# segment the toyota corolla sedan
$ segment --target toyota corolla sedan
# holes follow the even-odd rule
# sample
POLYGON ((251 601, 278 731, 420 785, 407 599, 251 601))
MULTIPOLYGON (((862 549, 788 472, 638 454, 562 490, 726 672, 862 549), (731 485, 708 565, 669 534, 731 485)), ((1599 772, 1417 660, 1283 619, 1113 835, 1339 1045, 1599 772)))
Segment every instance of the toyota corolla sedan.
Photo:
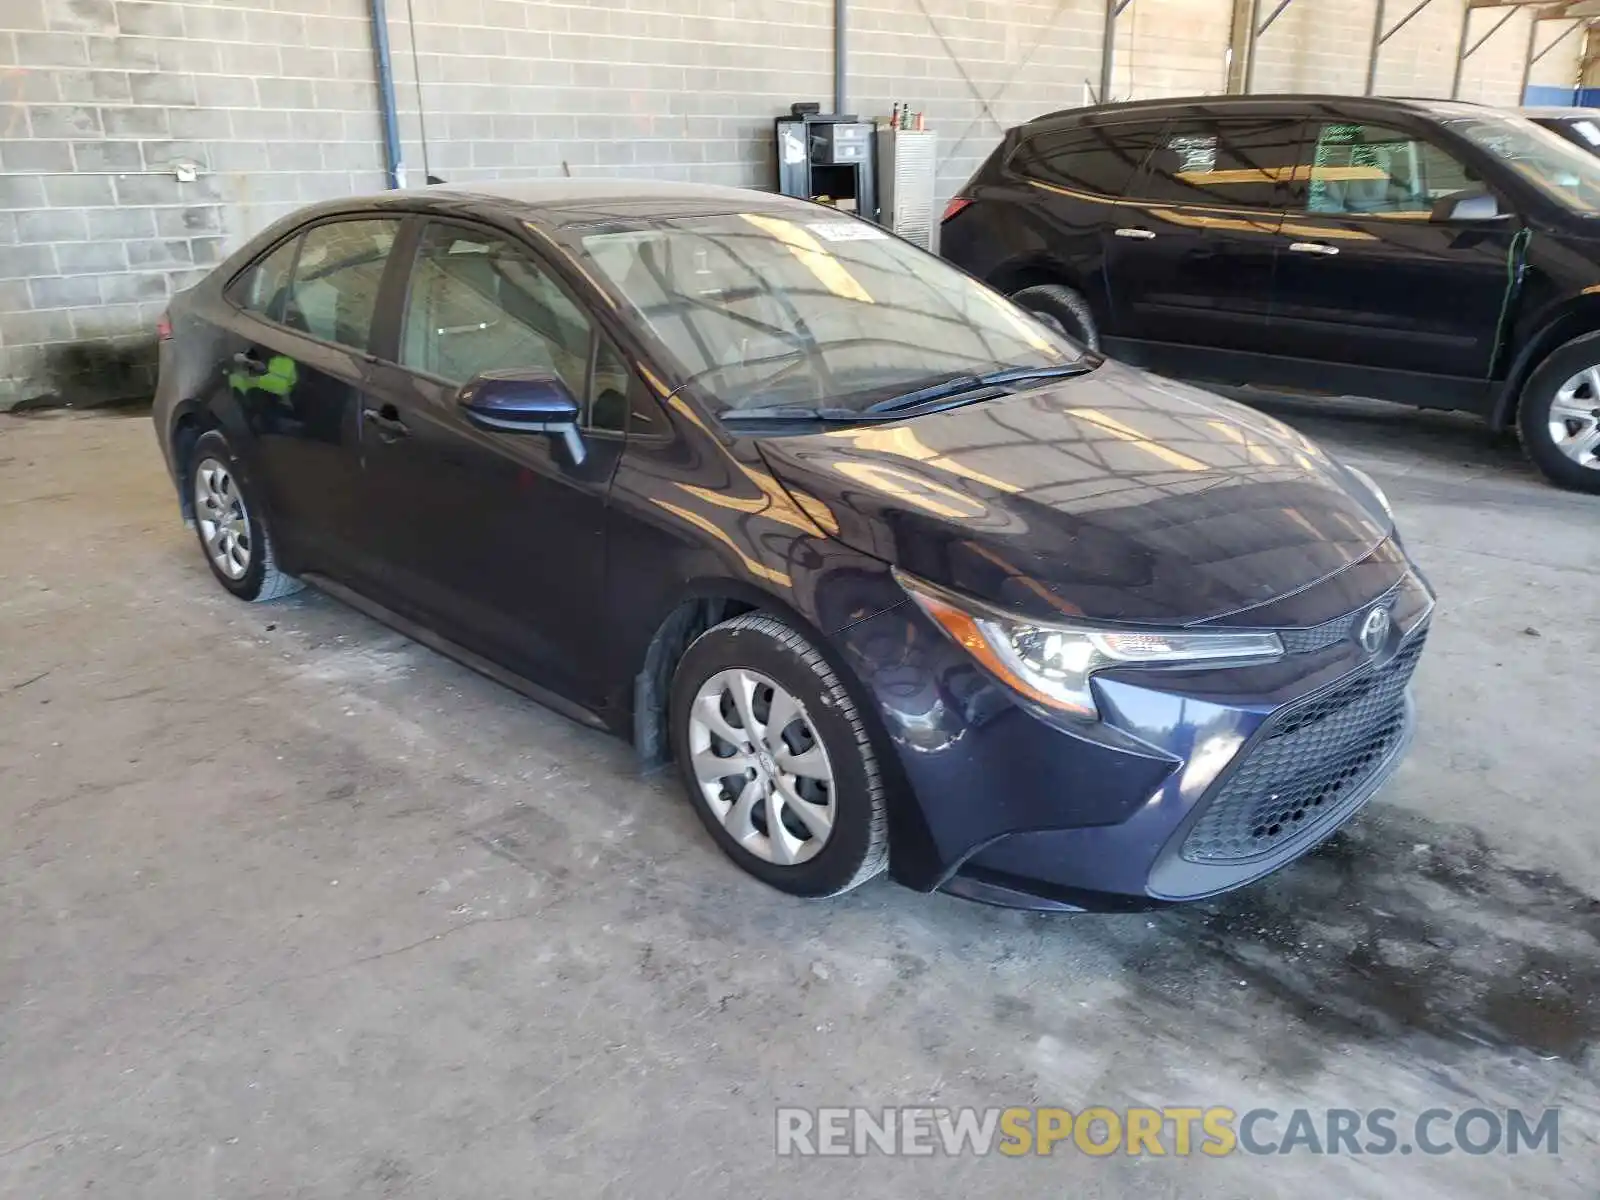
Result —
POLYGON ((1375 485, 1279 422, 1215 396, 1105 361, 950 265, 855 217, 793 199, 718 187, 572 180, 432 189, 326 203, 277 223, 174 303, 163 321, 156 432, 211 574, 241 601, 272 600, 308 583, 577 720, 631 738, 645 764, 675 761, 693 807, 723 852, 756 878, 798 896, 836 895, 886 871, 902 884, 1001 904, 1045 908, 1125 907, 1208 896, 1253 881, 1307 852, 1350 818, 1393 771, 1413 731, 1409 689, 1434 604, 1375 485))

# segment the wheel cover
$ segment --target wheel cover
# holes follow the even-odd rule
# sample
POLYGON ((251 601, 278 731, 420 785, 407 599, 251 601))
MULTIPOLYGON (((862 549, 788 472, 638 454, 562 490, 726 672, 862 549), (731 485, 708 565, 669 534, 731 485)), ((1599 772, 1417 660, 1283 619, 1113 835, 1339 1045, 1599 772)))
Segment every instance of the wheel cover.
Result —
POLYGON ((1600 469, 1600 366, 1592 366, 1572 376, 1558 390, 1549 410, 1547 429, 1551 442, 1567 457, 1587 469, 1600 469))
POLYGON ((781 867, 809 862, 827 844, 835 822, 835 784, 828 753, 800 700, 770 678, 749 668, 733 668, 710 676, 696 692, 689 716, 688 731, 692 770, 704 803, 732 838, 756 857, 781 867))
POLYGON ((194 476, 194 508, 201 537, 209 558, 218 571, 231 580, 240 581, 249 570, 252 559, 252 545, 248 513, 241 495, 228 467, 216 459, 207 457, 197 465, 194 476))

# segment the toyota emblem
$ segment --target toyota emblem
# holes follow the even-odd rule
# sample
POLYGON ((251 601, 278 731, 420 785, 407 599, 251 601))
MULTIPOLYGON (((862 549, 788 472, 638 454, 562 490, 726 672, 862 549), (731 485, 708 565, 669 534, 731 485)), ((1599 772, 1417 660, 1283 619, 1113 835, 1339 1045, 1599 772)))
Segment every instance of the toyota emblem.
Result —
POLYGON ((1388 610, 1379 605, 1368 612, 1361 623, 1358 634, 1358 640, 1363 649, 1369 654, 1375 654, 1383 647, 1389 632, 1391 620, 1388 610))

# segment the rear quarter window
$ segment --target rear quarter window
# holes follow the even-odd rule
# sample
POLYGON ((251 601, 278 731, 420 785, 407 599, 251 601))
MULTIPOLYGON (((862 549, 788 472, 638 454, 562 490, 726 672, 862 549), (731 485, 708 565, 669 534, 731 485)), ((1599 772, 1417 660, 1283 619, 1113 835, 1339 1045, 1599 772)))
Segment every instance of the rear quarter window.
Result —
POLYGON ((1158 144, 1160 125, 1118 125, 1045 131, 1023 137, 1008 163, 1013 170, 1031 179, 1077 192, 1112 197, 1120 196, 1151 150, 1158 144))
POLYGON ((282 243, 239 275, 230 286, 227 294, 229 299, 240 307, 273 320, 279 319, 288 290, 291 272, 300 240, 298 235, 282 243))

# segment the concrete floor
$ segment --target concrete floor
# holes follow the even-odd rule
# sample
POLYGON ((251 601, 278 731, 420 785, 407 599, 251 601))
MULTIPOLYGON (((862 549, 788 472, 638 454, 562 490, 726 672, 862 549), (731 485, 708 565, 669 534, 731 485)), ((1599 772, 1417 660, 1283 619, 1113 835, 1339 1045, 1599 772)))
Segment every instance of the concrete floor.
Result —
POLYGON ((119 416, 0 416, 0 1195, 35 1197, 502 1197, 843 1196, 1450 1197, 1595 1195, 1600 1104, 1600 817, 1595 757, 1600 661, 1600 501, 1544 487, 1511 449, 1458 421, 1354 404, 1279 403, 1274 409, 1375 475, 1395 499, 1409 543, 1443 597, 1419 679, 1422 728, 1408 764, 1352 831, 1308 861, 1230 900, 1153 915, 1036 918, 876 884, 833 903, 796 903, 740 875, 708 841, 670 778, 638 778, 627 747, 554 716, 312 592, 268 607, 239 605, 213 585, 169 494, 147 419, 119 416), (773 1105, 865 1103, 1391 1107, 1563 1106, 1561 1157, 1145 1158, 776 1160, 773 1105))

